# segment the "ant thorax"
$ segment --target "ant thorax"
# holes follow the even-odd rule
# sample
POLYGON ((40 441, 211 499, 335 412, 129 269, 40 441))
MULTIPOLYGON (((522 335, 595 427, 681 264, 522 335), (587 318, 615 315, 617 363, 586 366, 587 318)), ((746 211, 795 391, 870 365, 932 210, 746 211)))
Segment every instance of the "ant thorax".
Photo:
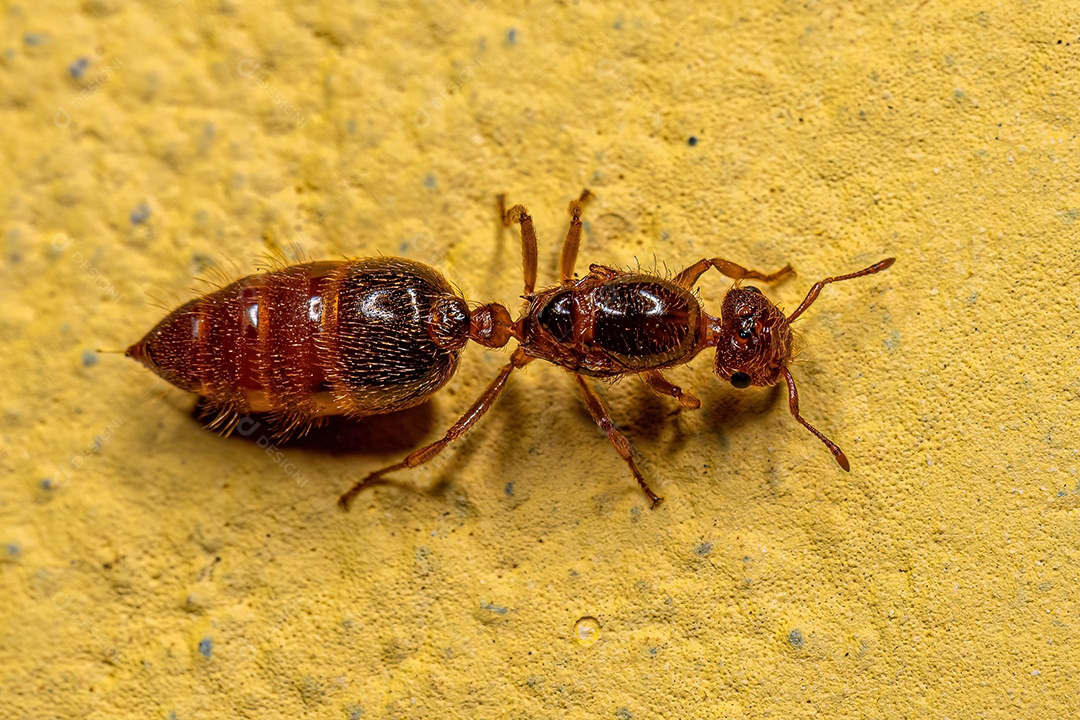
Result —
POLYGON ((690 291, 655 275, 624 272, 605 268, 591 273, 575 283, 542 291, 531 296, 529 310, 519 323, 522 347, 529 356, 550 361, 577 372, 596 377, 610 377, 685 363, 700 350, 707 328, 700 302, 690 291))

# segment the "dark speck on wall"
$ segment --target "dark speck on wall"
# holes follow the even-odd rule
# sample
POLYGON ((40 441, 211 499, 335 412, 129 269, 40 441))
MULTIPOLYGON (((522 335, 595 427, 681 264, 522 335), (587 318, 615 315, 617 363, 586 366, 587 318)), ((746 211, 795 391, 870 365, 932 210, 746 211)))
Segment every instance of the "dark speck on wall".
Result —
POLYGON ((694 147, 698 144, 698 140, 697 136, 690 136, 687 141, 687 142, 690 147, 694 147))
POLYGON ((213 643, 211 637, 205 637, 199 642, 198 649, 199 653, 205 658, 209 659, 211 656, 213 643))
POLYGON ((506 34, 506 44, 510 46, 516 45, 517 35, 516 28, 510 28, 506 34))
POLYGON ((804 645, 804 639, 801 631, 797 629, 792 629, 788 635, 788 641, 791 646, 797 649, 801 649, 804 645))
POLYGON ((426 188, 435 188, 437 183, 434 175, 430 173, 425 175, 423 183, 426 188))
POLYGON ((214 123, 209 121, 204 123, 201 136, 198 141, 199 152, 205 154, 209 152, 212 146, 217 133, 216 127, 214 123))
POLYGON ((149 218, 151 214, 151 209, 145 203, 141 203, 130 212, 130 221, 132 225, 139 225, 145 223, 149 218))
POLYGON ((9 261, 14 264, 21 262, 23 249, 25 244, 20 230, 16 228, 12 228, 7 233, 7 256, 9 261))
POLYGON ((81 359, 83 367, 89 367, 97 364, 98 360, 98 356, 96 352, 86 348, 82 353, 81 359))
POLYGON ((633 714, 625 707, 619 707, 615 713, 615 717, 619 720, 632 720, 633 714))
POLYGON ((8 554, 15 557, 19 556, 21 551, 21 547, 16 543, 7 543, 6 547, 8 554))
POLYGON ((193 253, 191 259, 191 265, 192 273, 197 275, 205 272, 210 268, 216 266, 214 259, 210 256, 202 253, 193 253))
POLYGON ((514 497, 514 482, 512 481, 505 484, 504 490, 505 494, 509 497, 514 497))
POLYGON ((33 47, 43 45, 48 42, 49 38, 48 34, 38 33, 26 33, 23 37, 23 41, 25 45, 33 47))
POLYGON ((695 547, 694 551, 697 556, 703 557, 711 553, 713 548, 713 544, 709 542, 702 542, 695 547))
POLYGON ((81 57, 72 62, 68 67, 68 72, 71 78, 78 80, 82 78, 90 63, 89 59, 85 57, 81 57))
POLYGON ((348 720, 359 720, 364 716, 364 711, 362 707, 355 704, 353 704, 346 707, 348 714, 348 720))

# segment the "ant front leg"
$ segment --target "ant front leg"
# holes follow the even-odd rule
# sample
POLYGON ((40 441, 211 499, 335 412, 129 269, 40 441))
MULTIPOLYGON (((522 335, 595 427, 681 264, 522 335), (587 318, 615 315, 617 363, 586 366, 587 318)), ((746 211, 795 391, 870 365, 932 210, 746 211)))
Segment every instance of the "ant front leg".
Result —
POLYGON ((505 207, 505 195, 501 194, 497 196, 499 205, 501 220, 504 227, 509 227, 513 224, 519 224, 522 247, 522 254, 524 285, 524 295, 531 295, 534 291, 537 278, 538 256, 537 239, 532 219, 523 205, 514 205, 508 211, 505 207))
POLYGON ((613 419, 597 393, 583 376, 575 374, 575 378, 583 392, 584 402, 594 420, 600 429, 605 432, 609 440, 616 451, 628 465, 639 485, 651 501, 651 508, 655 508, 664 500, 652 491, 645 479, 634 458, 634 450, 629 440, 619 431, 615 428, 613 419))
POLYGON ((512 372, 530 362, 533 358, 526 356, 519 347, 511 356, 511 362, 502 369, 500 373, 484 392, 447 432, 443 438, 410 454, 402 461, 369 474, 340 497, 339 504, 344 510, 348 510, 351 503, 361 491, 384 475, 398 470, 417 467, 428 462, 438 455, 445 447, 465 434, 492 406, 505 390, 507 381, 512 372))
POLYGON ((773 273, 763 273, 759 271, 745 268, 733 262, 720 258, 705 259, 698 261, 680 272, 672 282, 686 289, 691 289, 701 275, 710 268, 715 268, 722 274, 734 280, 755 279, 771 283, 795 273, 790 264, 773 273))
POLYGON ((641 373, 641 377, 647 386, 656 394, 670 396, 678 400, 681 407, 685 409, 698 409, 701 401, 693 394, 684 392, 680 387, 669 382, 659 370, 650 370, 641 373))
POLYGON ((574 268, 579 249, 582 230, 581 216, 583 209, 584 203, 592 197, 591 192, 585 188, 577 200, 572 201, 569 206, 569 211, 571 215, 571 221, 563 247, 560 262, 560 278, 563 285, 571 284, 573 282, 574 268))

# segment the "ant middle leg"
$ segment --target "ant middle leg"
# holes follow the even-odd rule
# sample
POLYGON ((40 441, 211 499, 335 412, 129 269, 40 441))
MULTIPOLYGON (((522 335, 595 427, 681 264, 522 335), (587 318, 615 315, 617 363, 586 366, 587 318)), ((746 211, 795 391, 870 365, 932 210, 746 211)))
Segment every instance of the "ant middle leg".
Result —
POLYGON ((510 363, 505 366, 484 392, 446 433, 443 438, 408 455, 400 462, 371 473, 358 482, 340 497, 339 504, 344 510, 348 510, 351 503, 359 493, 384 475, 403 469, 413 468, 427 463, 439 454, 445 447, 465 434, 492 406, 506 389, 507 381, 513 371, 525 365, 534 358, 526 356, 519 347, 512 355, 510 363))
POLYGON ((560 262, 560 281, 564 285, 573 283, 574 268, 579 250, 582 230, 581 216, 584 204, 593 196, 589 189, 584 189, 578 199, 570 202, 569 209, 571 220, 562 250, 560 262))
POLYGON ((522 247, 522 256, 524 283, 524 295, 529 295, 533 293, 537 278, 538 256, 537 239, 532 218, 522 204, 515 205, 507 210, 505 206, 505 195, 501 194, 497 196, 501 219, 504 227, 509 227, 513 224, 519 224, 522 247))
POLYGON ((683 270, 672 280, 675 284, 687 289, 691 289, 701 275, 710 268, 714 268, 724 275, 734 280, 755 279, 771 283, 795 273, 790 263, 774 273, 763 273, 759 271, 745 268, 735 263, 722 258, 704 258, 683 270))
POLYGON ((652 508, 656 508, 663 500, 651 490, 634 458, 634 449, 629 440, 616 428, 609 412, 594 389, 583 376, 575 374, 575 378, 583 392, 584 403, 599 428, 606 433, 609 440, 616 451, 628 465, 639 485, 648 497, 652 508))
POLYGON ((666 379, 660 370, 650 370, 641 373, 641 377, 647 386, 656 394, 670 396, 678 400, 681 407, 685 409, 698 409, 701 401, 694 395, 683 390, 666 379))

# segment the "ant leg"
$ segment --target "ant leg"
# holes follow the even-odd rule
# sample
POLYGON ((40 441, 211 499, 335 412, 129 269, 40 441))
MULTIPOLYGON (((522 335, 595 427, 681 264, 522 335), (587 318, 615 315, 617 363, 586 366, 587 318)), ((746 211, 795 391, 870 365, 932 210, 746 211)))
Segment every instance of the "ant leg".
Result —
POLYGON ((537 239, 532 219, 523 205, 513 205, 508 211, 505 207, 505 195, 497 195, 503 226, 508 227, 513 224, 519 224, 522 246, 524 286, 524 295, 529 295, 533 293, 537 278, 538 256, 537 239))
POLYGON ((827 446, 842 469, 850 472, 850 465, 846 456, 840 448, 823 434, 803 419, 799 412, 799 399, 794 379, 787 367, 782 365, 781 369, 783 373, 788 390, 790 411, 797 421, 810 431, 827 446))
POLYGON ((589 190, 585 188, 577 200, 571 201, 569 208, 571 219, 570 225, 563 246, 560 263, 560 278, 563 285, 571 284, 573 281, 574 269, 579 249, 582 230, 581 216, 584 203, 593 196, 589 190))
POLYGON ((653 492, 645 480, 634 458, 634 450, 629 440, 620 432, 616 428, 608 410, 603 404, 600 397, 583 376, 575 374, 575 378, 583 392, 584 402, 594 420, 601 430, 605 432, 609 440, 616 451, 628 465, 639 485, 649 498, 652 508, 656 508, 664 499, 653 492))
POLYGON ((650 370, 642 373, 641 376, 646 385, 656 394, 670 396, 676 398, 683 409, 698 409, 701 401, 693 394, 684 392, 680 387, 669 382, 659 370, 650 370))
POLYGON ((789 322, 794 320, 814 302, 825 285, 830 283, 847 280, 879 272, 885 270, 895 262, 895 258, 887 258, 863 270, 856 272, 840 276, 829 277, 814 284, 806 297, 797 309, 791 313, 788 317, 789 322))
POLYGON ((465 434, 492 406, 505 390, 507 381, 512 372, 530 362, 533 358, 526 356, 519 347, 511 357, 511 362, 502 368, 499 374, 483 393, 447 432, 443 438, 410 454, 402 461, 369 474, 340 497, 339 504, 346 511, 355 497, 366 487, 384 475, 395 471, 420 466, 436 457, 445 447, 465 434))
POLYGON ((795 272, 790 264, 776 272, 769 274, 754 270, 745 268, 733 262, 720 258, 700 260, 682 271, 674 278, 673 283, 690 290, 701 275, 711 267, 716 269, 722 274, 734 280, 755 279, 771 283, 795 272))

